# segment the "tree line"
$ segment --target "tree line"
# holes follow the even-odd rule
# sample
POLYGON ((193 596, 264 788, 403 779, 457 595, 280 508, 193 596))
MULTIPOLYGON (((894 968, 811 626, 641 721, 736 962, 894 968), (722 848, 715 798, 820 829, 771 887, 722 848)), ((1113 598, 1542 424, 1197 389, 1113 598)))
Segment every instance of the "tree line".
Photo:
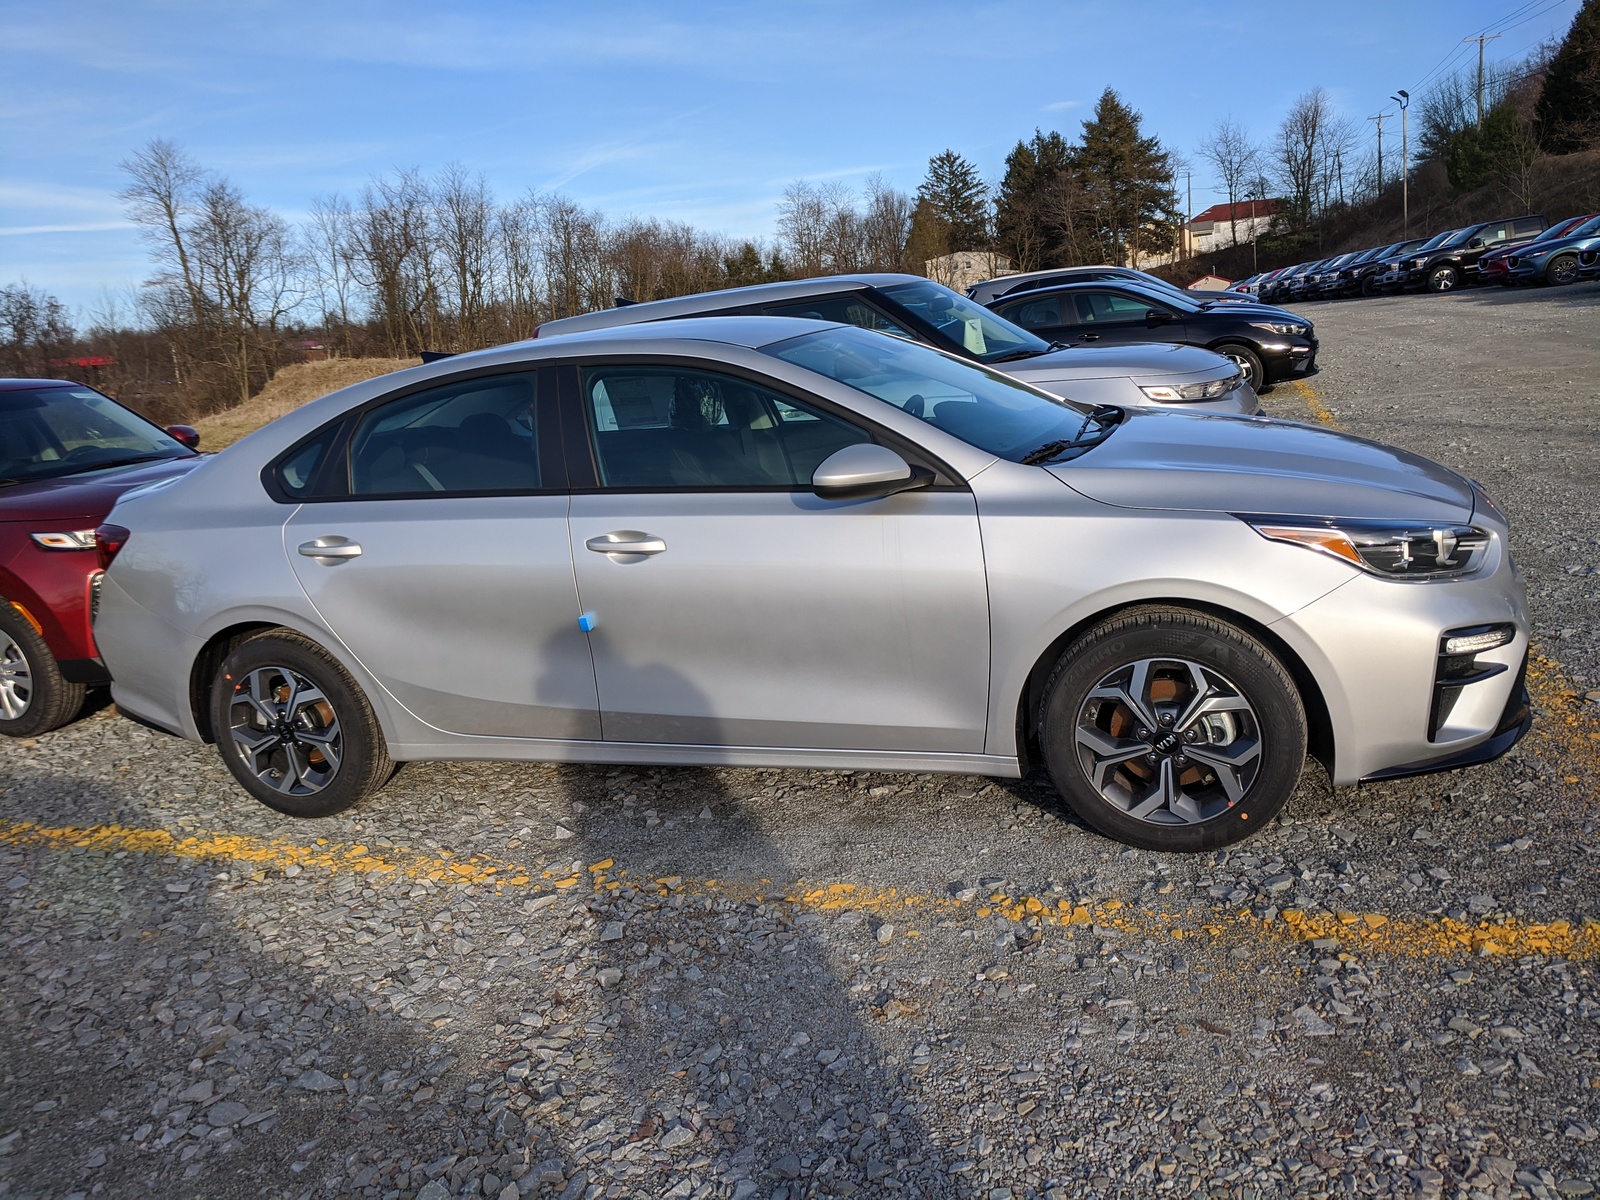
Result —
MULTIPOLYGON (((544 321, 602 307, 720 288, 840 272, 903 271, 939 274, 938 263, 957 251, 992 252, 1019 270, 1100 262, 1137 265, 1170 260, 1181 246, 1180 182, 1189 183, 1195 167, 1144 130, 1141 115, 1108 87, 1074 136, 1040 128, 1016 143, 994 183, 954 149, 934 155, 914 196, 873 175, 859 192, 838 184, 797 180, 782 194, 773 241, 733 239, 679 222, 633 217, 618 221, 558 194, 536 192, 501 200, 483 177, 455 164, 431 175, 407 169, 371 178, 356 193, 318 196, 306 221, 294 226, 168 141, 155 139, 123 162, 125 210, 149 245, 154 270, 131 307, 108 306, 79 335, 60 302, 23 282, 0 289, 0 371, 22 375, 65 374, 110 386, 172 419, 228 407, 253 393, 310 338, 340 355, 413 356, 423 350, 461 351, 527 337, 544 321), (118 361, 105 367, 78 368, 71 357, 89 351, 118 361)), ((1488 71, 1480 109, 1474 72, 1443 75, 1417 100, 1415 162, 1438 161, 1461 191, 1492 185, 1525 200, 1538 157, 1600 145, 1600 0, 1585 0, 1566 38, 1517 64, 1488 71)), ((1231 207, 1249 198, 1276 200, 1276 214, 1262 253, 1289 261, 1363 206, 1387 201, 1405 166, 1379 161, 1363 123, 1338 112, 1327 92, 1315 87, 1296 99, 1271 134, 1258 142, 1232 117, 1218 121, 1196 151, 1231 207)))

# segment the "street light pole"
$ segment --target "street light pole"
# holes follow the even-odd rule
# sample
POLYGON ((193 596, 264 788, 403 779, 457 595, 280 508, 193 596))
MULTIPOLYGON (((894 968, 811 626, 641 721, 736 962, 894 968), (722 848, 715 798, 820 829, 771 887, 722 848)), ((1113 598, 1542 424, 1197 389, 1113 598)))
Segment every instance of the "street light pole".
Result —
POLYGON ((1257 229, 1255 223, 1255 191, 1246 193, 1246 199, 1250 206, 1249 228, 1251 237, 1252 255, 1252 274, 1258 273, 1257 250, 1257 229))
POLYGON ((1403 199, 1403 238, 1408 238, 1408 176, 1409 170, 1407 116, 1409 93, 1402 89, 1390 97, 1400 105, 1402 120, 1402 169, 1403 199))

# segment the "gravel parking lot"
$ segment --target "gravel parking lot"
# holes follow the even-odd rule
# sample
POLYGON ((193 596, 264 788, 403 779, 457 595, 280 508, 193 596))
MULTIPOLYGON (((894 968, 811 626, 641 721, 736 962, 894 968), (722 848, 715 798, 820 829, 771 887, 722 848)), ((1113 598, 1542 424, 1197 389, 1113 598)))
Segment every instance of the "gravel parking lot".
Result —
POLYGON ((814 772, 424 764, 407 767, 373 804, 315 825, 278 818, 236 789, 215 755, 100 712, 52 736, 0 746, 0 1072, 0 1196, 731 1197, 788 1200, 812 1196, 1583 1196, 1600 1176, 1600 881, 1600 702, 1600 631, 1600 287, 1468 294, 1303 306, 1323 337, 1322 375, 1266 397, 1274 416, 1326 422, 1433 456, 1481 480, 1511 516, 1536 624, 1538 727, 1509 758, 1474 770, 1334 793, 1314 766, 1282 819, 1234 850, 1186 858, 1125 850, 1074 823, 1045 781, 814 772))

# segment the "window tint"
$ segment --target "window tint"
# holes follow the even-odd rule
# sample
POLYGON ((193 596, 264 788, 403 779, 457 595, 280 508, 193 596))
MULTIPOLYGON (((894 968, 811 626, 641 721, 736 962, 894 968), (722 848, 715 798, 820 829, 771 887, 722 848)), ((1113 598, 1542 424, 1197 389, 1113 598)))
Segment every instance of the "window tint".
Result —
POLYGON ((1079 324, 1116 324, 1143 323, 1154 302, 1147 298, 1126 296, 1118 293, 1098 292, 1080 292, 1072 296, 1076 306, 1079 324))
POLYGON ((1001 315, 1026 329, 1033 330, 1072 323, 1070 309, 1068 320, 1062 320, 1060 298, 1053 296, 1039 299, 1020 301, 997 310, 1001 315))
POLYGON ((807 318, 849 324, 878 331, 904 334, 906 330, 863 302, 857 295, 823 296, 767 306, 761 310, 762 315, 807 318))
POLYGON ((536 445, 534 376, 518 374, 461 381, 398 399, 365 414, 350 441, 350 483, 352 495, 407 495, 529 491, 541 488, 536 445))
POLYGON ((809 488, 816 466, 842 447, 872 440, 864 431, 825 412, 743 379, 686 368, 647 366, 616 366, 585 369, 582 374, 585 408, 593 434, 601 485, 611 488, 705 489, 710 488, 809 488))
POLYGON ((324 430, 310 441, 284 458, 274 469, 278 485, 288 496, 301 500, 312 495, 312 488, 327 454, 337 437, 339 426, 337 422, 324 430))
POLYGON ((1540 232, 1544 227, 1544 222, 1538 218, 1525 218, 1514 221, 1513 226, 1515 234, 1519 236, 1540 232))

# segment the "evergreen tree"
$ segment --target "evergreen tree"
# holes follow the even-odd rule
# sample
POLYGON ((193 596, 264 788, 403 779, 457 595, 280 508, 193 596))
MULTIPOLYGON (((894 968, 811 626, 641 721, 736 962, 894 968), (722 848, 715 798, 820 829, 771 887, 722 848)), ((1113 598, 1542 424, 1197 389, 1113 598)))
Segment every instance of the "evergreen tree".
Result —
POLYGON ((1006 159, 1006 168, 996 199, 996 239, 998 247, 1020 272, 1064 265, 1071 262, 1071 214, 1073 147, 1057 132, 1044 133, 1037 129, 1030 141, 1020 141, 1006 159))
POLYGON ((1572 153, 1600 143, 1600 0, 1584 0, 1559 51, 1550 65, 1536 111, 1543 148, 1553 154, 1572 153))
POLYGON ((1172 248, 1182 221, 1170 158, 1156 137, 1141 134, 1141 115, 1124 104, 1113 89, 1107 88, 1097 103, 1093 116, 1084 122, 1082 144, 1075 157, 1084 192, 1084 211, 1092 223, 1084 249, 1091 248, 1105 261, 1136 264, 1143 255, 1172 248))
POLYGON ((975 165, 950 149, 930 159, 926 176, 918 189, 913 219, 913 235, 945 247, 939 253, 986 248, 989 242, 987 218, 988 193, 975 165), (922 229, 917 228, 917 212, 922 213, 922 229))

